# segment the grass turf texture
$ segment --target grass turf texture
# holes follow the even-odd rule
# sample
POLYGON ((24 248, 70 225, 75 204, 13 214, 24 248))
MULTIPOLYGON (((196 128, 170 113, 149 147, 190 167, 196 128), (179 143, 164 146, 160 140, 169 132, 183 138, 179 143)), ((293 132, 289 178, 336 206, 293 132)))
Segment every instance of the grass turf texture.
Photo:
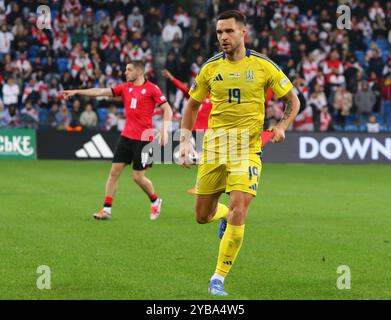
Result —
MULTIPOLYGON (((208 280, 214 270, 218 250, 217 223, 197 225, 193 216, 194 197, 185 193, 194 183, 197 169, 186 170, 173 165, 157 165, 147 174, 153 181, 159 195, 164 199, 162 215, 157 221, 149 221, 149 200, 131 180, 129 167, 120 180, 119 187, 114 204, 112 221, 94 221, 90 215, 101 207, 104 186, 110 165, 106 162, 38 161, 0 161, 0 258, 0 299, 213 299, 207 293, 208 280), (38 265, 48 265, 51 270, 51 290, 38 290, 36 285, 38 265)), ((391 171, 388 165, 349 166, 343 165, 288 165, 266 164, 263 169, 259 195, 252 203, 247 221, 243 246, 226 282, 226 290, 231 294, 228 299, 391 299, 391 251, 390 216, 391 171), (336 286, 338 265, 348 265, 351 270, 351 290, 338 290, 336 286)), ((227 203, 228 197, 223 195, 223 202, 227 203)))

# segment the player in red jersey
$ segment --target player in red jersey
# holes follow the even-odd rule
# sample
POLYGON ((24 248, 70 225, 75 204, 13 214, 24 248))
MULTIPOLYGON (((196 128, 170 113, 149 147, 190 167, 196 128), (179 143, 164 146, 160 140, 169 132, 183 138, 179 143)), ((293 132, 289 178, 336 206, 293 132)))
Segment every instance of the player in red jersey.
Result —
POLYGON ((103 209, 93 215, 94 219, 103 220, 111 218, 111 208, 114 196, 117 189, 117 182, 126 165, 133 163, 133 169, 132 173, 133 179, 148 196, 151 202, 151 207, 150 216, 151 220, 156 220, 160 214, 162 199, 157 196, 152 182, 145 175, 146 169, 152 165, 148 162, 149 152, 143 152, 143 148, 153 140, 152 129, 152 115, 156 106, 160 106, 164 112, 163 120, 164 120, 159 136, 159 144, 165 145, 168 140, 168 129, 172 116, 171 108, 166 98, 158 87, 154 84, 146 79, 144 73, 144 64, 140 61, 133 61, 126 66, 125 74, 127 82, 119 85, 113 88, 95 88, 76 90, 64 90, 63 95, 66 100, 75 95, 80 95, 92 97, 103 96, 113 97, 121 96, 123 101, 126 119, 125 127, 120 136, 115 152, 109 176, 106 183, 104 204, 103 209))

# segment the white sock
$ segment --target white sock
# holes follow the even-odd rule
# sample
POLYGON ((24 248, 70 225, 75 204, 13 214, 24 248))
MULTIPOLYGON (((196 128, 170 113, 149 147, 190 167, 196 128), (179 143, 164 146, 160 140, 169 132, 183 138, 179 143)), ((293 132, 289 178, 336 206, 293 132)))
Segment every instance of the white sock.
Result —
POLYGON ((212 280, 216 279, 221 281, 223 284, 224 282, 225 277, 219 274, 215 273, 211 278, 211 280, 212 280))
POLYGON ((111 207, 104 207, 103 209, 106 213, 111 214, 111 207))

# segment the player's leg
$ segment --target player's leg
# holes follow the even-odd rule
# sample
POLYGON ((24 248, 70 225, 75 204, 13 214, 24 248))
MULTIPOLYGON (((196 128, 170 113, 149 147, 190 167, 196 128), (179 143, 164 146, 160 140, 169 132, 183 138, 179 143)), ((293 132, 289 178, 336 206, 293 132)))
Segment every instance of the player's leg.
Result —
POLYGON ((93 215, 94 219, 103 220, 111 218, 111 208, 113 201, 114 196, 116 192, 118 185, 118 180, 122 172, 126 165, 131 163, 133 157, 132 144, 130 139, 121 136, 118 141, 114 155, 113 161, 108 178, 106 183, 105 190, 105 195, 103 209, 93 215))
POLYGON ((106 182, 105 191, 105 197, 103 207, 103 209, 93 215, 94 219, 103 220, 111 218, 111 208, 114 196, 116 192, 118 184, 118 180, 122 172, 126 165, 125 163, 112 163, 108 178, 106 182))
POLYGON ((222 204, 218 203, 220 195, 222 194, 222 191, 212 194, 202 194, 196 195, 196 219, 197 223, 202 224, 208 223, 222 218, 227 216, 228 212, 228 208, 222 204))
POLYGON ((215 272, 211 279, 209 290, 213 295, 226 295, 223 286, 224 280, 231 268, 240 250, 243 241, 246 218, 251 201, 256 194, 261 170, 261 161, 258 155, 253 155, 245 168, 242 165, 237 168, 229 168, 229 174, 227 180, 227 190, 230 194, 230 200, 229 213, 227 219, 226 229, 220 242, 219 251, 215 272))
POLYGON ((150 218, 151 220, 155 220, 159 217, 161 209, 162 202, 163 200, 157 196, 152 181, 145 176, 145 171, 147 170, 133 170, 132 175, 132 177, 134 181, 147 195, 151 202, 150 218))
POLYGON ((134 153, 133 166, 132 177, 134 181, 147 195, 151 203, 150 210, 150 220, 156 220, 159 216, 161 211, 162 199, 158 197, 155 191, 152 181, 145 176, 146 169, 151 168, 153 163, 149 160, 152 156, 152 150, 144 147, 150 142, 139 141, 134 143, 134 153))
POLYGON ((198 170, 196 186, 196 219, 198 223, 202 224, 211 222, 226 218, 228 214, 228 207, 218 202, 220 195, 225 192, 226 182, 226 172, 225 165, 216 164, 200 163, 198 170))

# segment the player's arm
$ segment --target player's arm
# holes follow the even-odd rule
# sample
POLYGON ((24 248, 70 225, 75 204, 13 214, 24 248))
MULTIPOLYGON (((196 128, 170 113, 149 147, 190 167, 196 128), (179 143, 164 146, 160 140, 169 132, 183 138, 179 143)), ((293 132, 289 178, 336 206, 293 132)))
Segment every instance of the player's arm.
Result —
POLYGON ((182 118, 180 136, 180 164, 185 167, 188 167, 188 163, 187 158, 189 154, 194 153, 193 147, 190 143, 191 132, 194 126, 199 108, 202 103, 190 97, 185 107, 185 112, 182 118))
POLYGON ((285 132, 290 125, 294 120, 298 113, 300 108, 300 102, 295 92, 291 89, 287 94, 280 98, 284 103, 285 107, 284 114, 282 118, 277 125, 268 130, 273 131, 274 136, 271 140, 272 143, 276 143, 283 142, 285 138, 285 132))
POLYGON ((160 130, 159 140, 159 144, 163 145, 167 144, 168 140, 168 130, 170 126, 172 118, 173 113, 171 107, 167 101, 160 106, 162 108, 163 112, 163 124, 160 130))
POLYGON ((111 97, 113 96, 113 92, 111 88, 89 88, 91 89, 87 89, 67 90, 63 90, 62 94, 65 100, 67 100, 71 97, 77 95, 81 95, 90 97, 94 97, 103 96, 111 97))
POLYGON ((182 91, 186 98, 189 98, 189 88, 182 82, 173 76, 167 69, 163 69, 162 71, 162 75, 167 79, 171 81, 175 87, 182 91))

